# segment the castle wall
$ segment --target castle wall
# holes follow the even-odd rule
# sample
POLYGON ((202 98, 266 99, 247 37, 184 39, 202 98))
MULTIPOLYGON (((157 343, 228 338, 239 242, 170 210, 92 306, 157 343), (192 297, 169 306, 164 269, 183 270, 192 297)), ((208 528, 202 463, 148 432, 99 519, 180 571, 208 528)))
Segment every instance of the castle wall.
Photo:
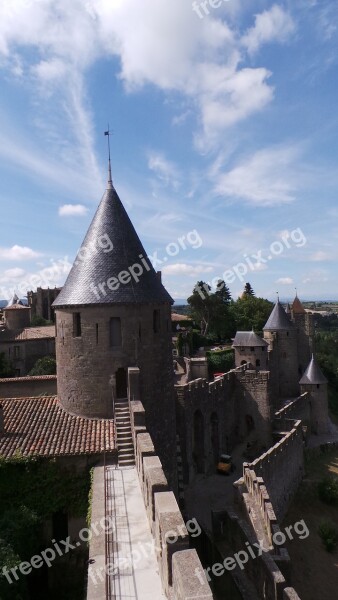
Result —
POLYGON ((197 472, 211 473, 215 471, 219 453, 230 451, 239 436, 236 427, 239 417, 239 408, 237 398, 236 382, 233 374, 229 373, 210 383, 205 379, 198 379, 185 385, 175 386, 177 397, 176 407, 177 429, 182 453, 183 477, 185 484, 192 480, 197 472), (195 432, 197 414, 201 423, 199 432, 195 432), (200 439, 196 441, 196 435, 200 439), (199 447, 195 447, 198 441, 199 447))
POLYGON ((285 424, 285 420, 295 420, 302 420, 303 425, 310 426, 310 396, 308 392, 304 392, 294 400, 289 403, 281 409, 275 413, 275 418, 274 425, 275 429, 284 430, 285 424))
MULTIPOLYGON (((294 589, 289 587, 287 581, 272 556, 268 553, 263 552, 260 557, 256 552, 256 558, 248 560, 245 564, 245 574, 256 589, 258 597, 267 600, 300 600, 294 589)), ((225 511, 218 511, 213 513, 213 533, 222 559, 232 555, 237 552, 247 552, 247 543, 254 549, 257 539, 249 525, 235 513, 233 509, 229 508, 225 511), (224 539, 224 535, 232 552, 225 557, 222 543, 216 541, 224 539)))
POLYGON ((140 401, 130 401, 132 436, 136 440, 135 453, 136 465, 149 523, 154 540, 164 593, 173 600, 212 600, 213 596, 204 574, 202 565, 195 550, 189 549, 189 537, 187 529, 173 492, 169 490, 161 462, 158 456, 154 454, 154 446, 148 432, 140 429, 142 420, 142 407, 140 401), (197 568, 203 579, 202 584, 195 572, 197 568))
POLYGON ((8 379, 0 379, 0 398, 17 398, 24 397, 47 396, 52 396, 56 395, 57 389, 57 375, 50 375, 48 376, 44 376, 24 377, 8 379))
POLYGON ((252 470, 260 477, 262 477, 272 503, 274 511, 278 520, 281 521, 286 513, 293 496, 297 489, 303 476, 304 470, 304 461, 303 438, 302 425, 301 421, 295 421, 292 425, 292 429, 277 443, 266 452, 247 466, 252 470))

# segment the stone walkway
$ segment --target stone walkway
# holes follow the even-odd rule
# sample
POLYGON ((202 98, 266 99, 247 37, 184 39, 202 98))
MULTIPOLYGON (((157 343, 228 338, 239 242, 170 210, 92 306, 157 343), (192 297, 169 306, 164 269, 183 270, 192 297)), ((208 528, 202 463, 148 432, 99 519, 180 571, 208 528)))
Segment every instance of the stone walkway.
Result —
MULTIPOLYGON (((108 539, 108 549, 107 564, 109 568, 105 570, 105 534, 93 537, 90 547, 90 567, 92 574, 88 580, 88 587, 87 600, 144 600, 165 600, 166 596, 163 593, 154 546, 138 478, 136 468, 118 468, 109 465, 106 469, 107 489, 107 511, 106 516, 112 519, 113 527, 108 539), (100 568, 109 573, 109 581, 110 593, 106 596, 106 580, 95 575, 100 568)), ((96 467, 94 474, 94 491, 92 517, 92 523, 97 523, 104 514, 104 484, 103 467, 96 467)))

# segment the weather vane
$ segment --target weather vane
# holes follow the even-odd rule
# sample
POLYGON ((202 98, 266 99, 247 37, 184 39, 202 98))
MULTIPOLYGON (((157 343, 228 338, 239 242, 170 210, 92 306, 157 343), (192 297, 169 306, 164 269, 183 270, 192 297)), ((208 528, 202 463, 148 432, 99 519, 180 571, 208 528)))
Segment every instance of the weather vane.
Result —
POLYGON ((108 137, 108 146, 109 164, 109 171, 108 184, 112 184, 111 164, 111 154, 110 141, 110 137, 113 133, 114 132, 110 131, 109 124, 108 122, 108 127, 107 131, 104 132, 104 135, 108 137))

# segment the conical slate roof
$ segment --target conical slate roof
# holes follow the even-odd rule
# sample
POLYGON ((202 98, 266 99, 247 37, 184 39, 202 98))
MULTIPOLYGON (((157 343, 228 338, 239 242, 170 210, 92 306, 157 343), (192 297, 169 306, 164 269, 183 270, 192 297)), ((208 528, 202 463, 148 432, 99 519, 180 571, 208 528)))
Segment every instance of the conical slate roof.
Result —
POLYGON ((109 180, 107 189, 101 201, 63 288, 53 304, 54 308, 68 306, 125 303, 173 303, 172 299, 165 289, 147 257, 144 249, 115 189, 109 180))
POLYGON ((9 300, 7 305, 6 308, 19 304, 21 305, 22 303, 19 299, 16 293, 14 293, 13 297, 9 300))
POLYGON ((266 324, 263 329, 264 330, 272 331, 285 330, 289 330, 293 328, 293 325, 286 313, 284 309, 278 300, 272 311, 270 316, 266 324))
POLYGON ((299 383, 302 384, 323 384, 327 383, 327 380, 323 374, 313 354, 312 358, 306 370, 299 383))

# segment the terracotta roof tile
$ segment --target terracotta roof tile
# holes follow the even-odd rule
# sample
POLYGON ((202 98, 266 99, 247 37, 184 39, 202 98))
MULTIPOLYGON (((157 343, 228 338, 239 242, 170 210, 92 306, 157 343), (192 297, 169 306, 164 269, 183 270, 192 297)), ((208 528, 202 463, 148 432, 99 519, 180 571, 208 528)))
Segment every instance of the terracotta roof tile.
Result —
POLYGON ((46 456, 50 457, 95 454, 114 450, 114 420, 109 420, 84 418, 72 415, 64 411, 56 396, 9 399, 1 399, 1 404, 4 412, 5 434, 0 436, 0 455, 8 458, 19 452, 25 456, 46 456))
POLYGON ((25 340, 35 339, 50 338, 55 338, 55 325, 49 325, 51 326, 30 327, 18 330, 8 330, 7 328, 3 327, 0 328, 0 341, 25 340))

